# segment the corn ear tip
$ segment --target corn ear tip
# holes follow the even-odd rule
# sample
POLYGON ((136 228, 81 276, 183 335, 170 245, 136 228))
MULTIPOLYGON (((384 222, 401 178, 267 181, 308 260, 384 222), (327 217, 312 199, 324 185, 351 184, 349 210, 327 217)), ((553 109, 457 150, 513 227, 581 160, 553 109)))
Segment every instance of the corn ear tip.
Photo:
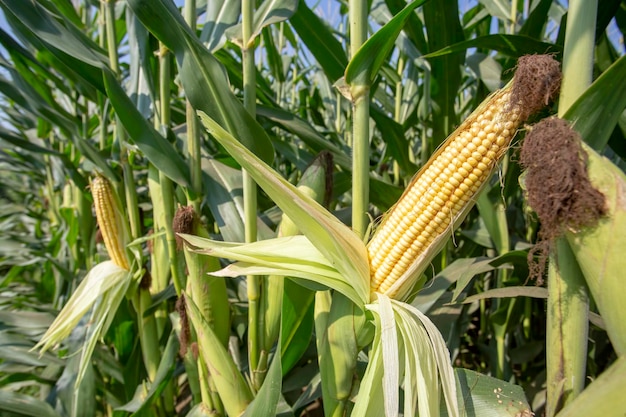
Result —
POLYGON ((185 206, 179 208, 174 215, 172 227, 176 237, 176 245, 178 250, 182 249, 184 245, 184 240, 180 236, 180 234, 194 234, 196 228, 200 219, 192 206, 185 206))
POLYGON ((559 62, 555 59, 553 54, 545 54, 541 55, 535 54, 533 55, 525 55, 519 58, 516 69, 511 94, 511 104, 520 106, 521 113, 520 116, 522 121, 526 119, 547 105, 555 99, 560 89, 561 80, 562 76, 559 62))

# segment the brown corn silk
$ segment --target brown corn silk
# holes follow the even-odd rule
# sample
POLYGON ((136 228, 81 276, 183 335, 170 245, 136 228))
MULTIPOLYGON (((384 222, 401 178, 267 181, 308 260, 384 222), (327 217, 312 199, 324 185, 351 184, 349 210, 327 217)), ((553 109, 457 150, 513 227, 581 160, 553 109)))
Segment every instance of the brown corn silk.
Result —
POLYGON ((572 129, 567 121, 554 117, 542 120, 531 128, 522 145, 520 153, 520 164, 525 169, 524 180, 526 195, 529 205, 535 212, 541 223, 541 227, 538 235, 539 241, 529 252, 529 276, 541 283, 546 267, 548 255, 553 241, 568 230, 576 230, 594 225, 607 211, 604 195, 593 187, 587 173, 587 154, 583 151, 581 140, 577 132, 572 129))

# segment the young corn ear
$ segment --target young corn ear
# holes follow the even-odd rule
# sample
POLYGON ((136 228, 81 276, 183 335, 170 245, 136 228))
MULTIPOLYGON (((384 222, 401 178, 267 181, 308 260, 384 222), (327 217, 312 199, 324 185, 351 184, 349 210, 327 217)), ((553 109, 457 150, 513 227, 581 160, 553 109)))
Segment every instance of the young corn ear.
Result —
POLYGON ((93 196, 96 215, 101 234, 107 251, 111 260, 120 267, 126 270, 130 269, 129 258, 126 249, 129 240, 128 235, 128 228, 124 218, 122 216, 121 206, 113 188, 111 184, 104 176, 97 175, 91 184, 91 191, 93 196))
POLYGON ((494 93, 453 132, 439 149, 416 175, 400 199, 385 217, 368 244, 371 277, 370 288, 372 293, 382 293, 393 298, 401 298, 405 296, 431 260, 444 244, 454 227, 461 222, 473 204, 475 197, 507 150, 518 128, 529 116, 546 105, 558 90, 560 83, 559 65, 550 55, 534 55, 520 58, 514 79, 504 88, 494 93))
MULTIPOLYGON (((204 318, 224 347, 226 347, 230 333, 230 309, 225 278, 212 276, 208 274, 220 269, 219 258, 197 254, 185 247, 181 238, 177 236, 177 246, 183 248, 188 272, 186 287, 187 297, 191 298, 200 310, 204 318)), ((192 206, 178 208, 173 221, 173 229, 175 233, 191 234, 205 238, 210 236, 192 206)))

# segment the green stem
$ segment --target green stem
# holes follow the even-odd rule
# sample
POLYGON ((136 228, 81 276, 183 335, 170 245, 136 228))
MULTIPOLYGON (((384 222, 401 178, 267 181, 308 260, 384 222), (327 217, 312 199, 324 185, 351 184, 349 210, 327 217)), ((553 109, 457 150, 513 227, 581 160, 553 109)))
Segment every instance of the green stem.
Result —
MULTIPOLYGON (((403 87, 402 80, 402 75, 404 71, 404 56, 401 55, 398 60, 397 71, 399 78, 396 84, 395 97, 394 116, 394 120, 400 124, 402 124, 401 116, 403 87)), ((400 185, 400 167, 397 161, 394 159, 393 166, 393 185, 400 185)))
MULTIPOLYGON (((115 137, 119 143, 120 155, 120 159, 124 175, 124 191, 125 205, 128 211, 131 235, 131 240, 137 239, 141 233, 141 228, 133 170, 129 163, 129 153, 124 146, 126 133, 121 122, 116 115, 115 122, 115 137)), ((105 20, 107 47, 110 64, 112 70, 119 78, 120 70, 116 39, 115 16, 114 12, 116 0, 107 0, 105 6, 105 20)))
MULTIPOLYGON (((153 315, 145 316, 145 312, 152 304, 151 292, 147 289, 139 288, 134 298, 133 303, 137 316, 137 321, 139 332, 139 336, 144 363, 150 382, 155 380, 158 367, 161 357, 157 324, 153 315)), ((119 144, 121 164, 124 176, 125 205, 129 218, 131 240, 137 239, 142 234, 134 174, 129 160, 132 156, 125 147, 125 130, 117 115, 115 121, 115 138, 119 144)), ((116 0, 107 0, 105 10, 105 21, 107 40, 107 47, 111 68, 118 78, 120 74, 117 49, 114 8, 116 0)), ((142 261, 140 260, 138 268, 142 267, 142 261)), ((170 402, 173 396, 169 396, 170 402)))
MULTIPOLYGON (((555 245, 556 254, 550 258, 548 284, 549 294, 547 303, 548 315, 547 354, 547 401, 546 408, 548 417, 555 415, 558 410, 575 399, 584 386, 587 351, 588 313, 588 290, 575 258, 566 242, 558 239, 555 245)), ((571 0, 569 4, 563 60, 563 77, 558 113, 561 117, 591 83, 594 58, 595 26, 597 11, 597 0, 571 0)))
POLYGON ((352 226, 353 230, 360 236, 364 236, 367 230, 368 220, 367 214, 369 203, 369 93, 366 93, 354 103, 353 150, 353 168, 352 226))
MULTIPOLYGON (((172 278, 177 295, 180 296, 183 286, 177 249, 175 236, 173 229, 174 204, 175 198, 173 181, 160 171, 159 174, 159 181, 161 185, 165 223, 166 238, 172 278)), ((159 57, 159 85, 160 123, 163 131, 170 124, 171 118, 170 102, 171 100, 171 90, 170 86, 171 76, 171 63, 169 53, 165 47, 161 45, 159 57)), ((172 400, 174 397, 174 387, 171 380, 166 386, 162 395, 164 407, 169 416, 174 410, 174 405, 172 400)), ((167 316, 167 309, 162 305, 158 314, 167 316)), ((158 332, 162 333, 163 329, 156 326, 156 321, 154 315, 152 317, 158 332)))
POLYGON ((558 113, 561 117, 586 89, 591 84, 594 59, 595 27, 598 4, 596 0, 571 0, 569 4, 563 58, 563 77, 560 94, 558 113))
POLYGON ((158 366, 160 362, 160 352, 158 342, 158 332, 155 321, 152 316, 145 316, 145 311, 152 305, 152 297, 148 289, 139 288, 136 298, 133 302, 137 316, 137 322, 142 354, 149 380, 154 381, 156 377, 158 366))
MULTIPOLYGON (((159 172, 159 181, 161 185, 163 200, 162 202, 164 211, 165 222, 164 227, 165 229, 171 275, 176 292, 179 297, 184 286, 179 265, 175 234, 173 230, 173 225, 175 193, 173 182, 163 172, 159 172)), ((160 95, 160 115, 159 122, 162 131, 169 125, 171 118, 170 104, 171 92, 170 86, 171 68, 169 52, 162 44, 160 51, 159 61, 160 73, 159 87, 160 95)))
MULTIPOLYGON (((262 278, 255 276, 247 276, 247 293, 249 306, 248 325, 248 346, 249 364, 252 374, 252 384, 256 390, 261 386, 264 373, 259 369, 263 337, 263 331, 261 331, 262 319, 260 312, 262 288, 262 278)), ((256 117, 256 71, 254 55, 255 51, 253 34, 254 0, 242 0, 242 24, 243 46, 242 56, 243 72, 243 88, 244 106, 252 116, 256 117)), ((253 242, 257 240, 257 187, 251 176, 243 169, 244 224, 245 228, 245 242, 253 242)))
POLYGON ((105 15, 106 39, 109 58, 111 68, 114 73, 119 75, 119 68, 115 26, 115 4, 116 0, 106 0, 104 9, 105 15))
MULTIPOLYGON (((368 227, 369 186, 369 79, 364 79, 360 77, 352 82, 351 89, 353 100, 353 141, 352 148, 353 152, 352 179, 353 186, 352 195, 352 229, 360 236, 364 236, 368 227)), ((361 0, 350 0, 349 5, 350 44, 351 57, 354 57, 367 38, 367 1, 361 0)))
MULTIPOLYGON (((201 139, 198 127, 198 121, 195 109, 192 107, 190 102, 186 99, 186 115, 187 135, 188 149, 190 160, 191 188, 190 201, 196 213, 201 213, 201 206, 203 198, 202 168, 201 165, 201 139)), ((196 29, 196 0, 187 0, 184 5, 184 14, 185 20, 194 33, 196 29)))
POLYGON ((517 22, 517 20, 518 0, 512 0, 511 6, 510 17, 511 22, 509 30, 510 35, 511 34, 515 34, 515 30, 517 22))
POLYGON ((564 406, 571 402, 584 389, 586 365, 588 324, 588 297, 584 277, 568 244, 564 239, 559 239, 555 245, 556 255, 552 256, 550 260, 548 278, 547 342, 547 390, 546 417, 552 417, 564 406))

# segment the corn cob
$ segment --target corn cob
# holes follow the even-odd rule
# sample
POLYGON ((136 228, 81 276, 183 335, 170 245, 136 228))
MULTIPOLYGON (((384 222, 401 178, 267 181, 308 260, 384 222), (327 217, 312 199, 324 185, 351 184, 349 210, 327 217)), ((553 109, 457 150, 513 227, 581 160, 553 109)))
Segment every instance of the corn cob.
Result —
MULTIPOLYGON (((558 64, 550 57, 543 56, 541 65, 545 64, 551 66, 551 71, 537 71, 533 69, 523 68, 521 82, 517 77, 504 88, 496 92, 455 131, 417 174, 399 201, 384 218, 368 245, 371 276, 370 285, 372 293, 384 293, 391 297, 396 297, 408 274, 412 276, 416 273, 416 263, 425 263, 432 250, 468 212, 474 197, 491 174, 508 147, 519 126, 529 115, 545 105, 557 88, 561 75, 555 75, 553 69, 555 64, 558 72, 558 64), (531 95, 520 92, 520 84, 525 88, 530 83, 531 95), (536 75, 548 74, 543 78, 536 75)), ((525 63, 521 59, 519 65, 525 63)))
POLYGON ((126 246, 128 239, 128 233, 121 212, 120 205, 115 194, 112 186, 108 180, 98 174, 91 184, 91 191, 93 196, 96 215, 101 234, 108 254, 110 258, 115 264, 124 269, 130 270, 129 259, 126 250, 126 246))

